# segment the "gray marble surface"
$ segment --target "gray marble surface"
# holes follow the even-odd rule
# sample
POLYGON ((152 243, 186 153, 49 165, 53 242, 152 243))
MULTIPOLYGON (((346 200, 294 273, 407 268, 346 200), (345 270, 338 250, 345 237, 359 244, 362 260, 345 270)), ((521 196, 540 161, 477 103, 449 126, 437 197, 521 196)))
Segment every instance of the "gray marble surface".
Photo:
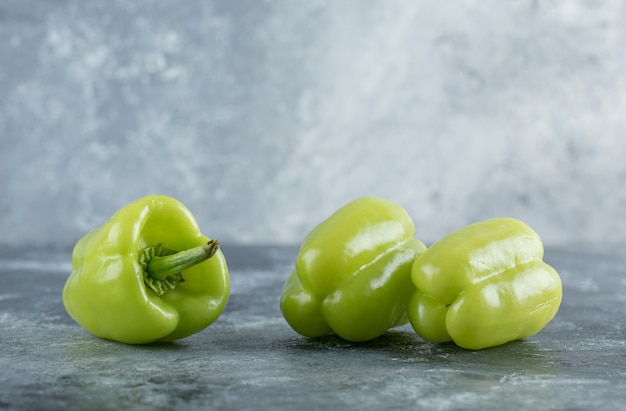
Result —
POLYGON ((528 340, 476 352, 423 341, 406 326, 392 331, 370 343, 353 344, 334 338, 308 339, 295 334, 282 319, 278 305, 279 293, 298 249, 294 247, 223 246, 223 250, 230 265, 232 293, 224 313, 211 327, 196 335, 174 343, 133 346, 102 340, 89 335, 67 316, 61 303, 61 289, 70 270, 70 249, 19 250, 3 248, 0 253, 0 410, 36 409, 162 410, 181 409, 252 410, 391 409, 475 410, 619 410, 626 399, 626 258, 615 249, 548 248, 545 259, 561 273, 564 285, 564 301, 556 318, 539 334, 528 340))

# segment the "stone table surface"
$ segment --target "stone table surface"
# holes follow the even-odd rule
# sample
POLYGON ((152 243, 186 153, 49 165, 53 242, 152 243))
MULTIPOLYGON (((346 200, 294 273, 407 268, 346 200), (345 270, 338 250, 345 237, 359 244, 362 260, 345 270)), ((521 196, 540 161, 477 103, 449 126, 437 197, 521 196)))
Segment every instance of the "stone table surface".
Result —
POLYGON ((449 344, 428 343, 416 335, 409 326, 400 327, 369 343, 349 343, 334 337, 308 339, 294 333, 281 316, 278 303, 283 282, 290 271, 298 248, 292 247, 224 246, 223 250, 229 263, 232 292, 225 311, 215 324, 200 333, 174 343, 132 346, 93 337, 71 320, 62 306, 61 289, 71 269, 70 249, 21 250, 4 248, 0 253, 0 409, 188 410, 201 409, 232 410, 410 409, 471 410, 618 410, 626 400, 626 258, 619 248, 560 247, 546 249, 546 260, 560 272, 564 285, 564 299, 557 317, 539 334, 527 340, 480 351, 468 351, 449 344))

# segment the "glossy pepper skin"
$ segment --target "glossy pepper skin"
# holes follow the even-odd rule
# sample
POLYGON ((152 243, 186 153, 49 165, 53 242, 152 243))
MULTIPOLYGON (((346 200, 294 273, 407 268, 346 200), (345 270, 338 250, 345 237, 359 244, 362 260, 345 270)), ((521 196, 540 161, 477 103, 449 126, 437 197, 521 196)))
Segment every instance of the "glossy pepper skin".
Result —
POLYGON ((288 323, 297 333, 310 337, 316 337, 335 334, 349 341, 366 341, 381 335, 391 328, 407 322, 406 308, 413 289, 410 276, 411 267, 417 256, 425 250, 424 244, 415 238, 413 222, 403 208, 391 201, 376 197, 363 197, 348 203, 312 230, 304 239, 296 260, 295 268, 285 283, 279 307, 288 323))
POLYGON ((151 195, 131 203, 117 212, 102 226, 90 232, 76 243, 72 254, 73 270, 63 289, 63 302, 67 312, 77 323, 96 336, 129 344, 138 344, 179 339, 203 330, 217 319, 226 305, 230 289, 228 271, 225 259, 215 240, 210 240, 200 232, 195 218, 185 206, 169 196, 151 195), (182 267, 179 272, 169 273, 160 271, 166 278, 154 279, 147 268, 163 262, 157 256, 169 256, 166 262, 172 263, 172 255, 183 261, 188 254, 207 253, 186 266, 175 265, 175 271, 182 267))
POLYGON ((543 245, 537 233, 521 221, 510 218, 495 218, 467 226, 451 233, 434 244, 415 261, 412 270, 412 280, 417 289, 411 299, 408 310, 410 321, 415 331, 426 339, 439 342, 452 341, 461 347, 474 350, 495 346, 535 335, 556 316, 562 297, 562 285, 558 273, 543 261, 543 245))

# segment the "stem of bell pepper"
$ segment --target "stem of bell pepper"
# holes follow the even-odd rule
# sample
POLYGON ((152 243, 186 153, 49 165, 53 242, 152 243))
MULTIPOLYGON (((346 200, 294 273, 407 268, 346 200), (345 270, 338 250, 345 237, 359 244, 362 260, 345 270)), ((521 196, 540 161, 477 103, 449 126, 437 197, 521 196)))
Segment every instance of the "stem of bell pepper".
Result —
POLYGON ((219 244, 218 240, 211 240, 203 245, 169 255, 163 256, 153 256, 147 264, 147 271, 150 277, 156 280, 166 280, 167 277, 180 273, 184 270, 209 259, 219 250, 219 244))

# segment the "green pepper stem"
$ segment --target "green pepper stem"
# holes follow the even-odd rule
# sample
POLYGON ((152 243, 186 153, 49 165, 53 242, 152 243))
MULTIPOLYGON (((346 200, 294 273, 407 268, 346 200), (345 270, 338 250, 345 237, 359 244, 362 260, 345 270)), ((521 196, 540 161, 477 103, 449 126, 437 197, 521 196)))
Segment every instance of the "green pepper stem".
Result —
POLYGON ((147 271, 150 277, 156 280, 164 280, 168 277, 175 274, 180 273, 184 270, 207 260, 213 256, 219 249, 219 244, 218 240, 211 240, 203 245, 169 255, 163 256, 156 256, 150 259, 147 265, 147 271))

